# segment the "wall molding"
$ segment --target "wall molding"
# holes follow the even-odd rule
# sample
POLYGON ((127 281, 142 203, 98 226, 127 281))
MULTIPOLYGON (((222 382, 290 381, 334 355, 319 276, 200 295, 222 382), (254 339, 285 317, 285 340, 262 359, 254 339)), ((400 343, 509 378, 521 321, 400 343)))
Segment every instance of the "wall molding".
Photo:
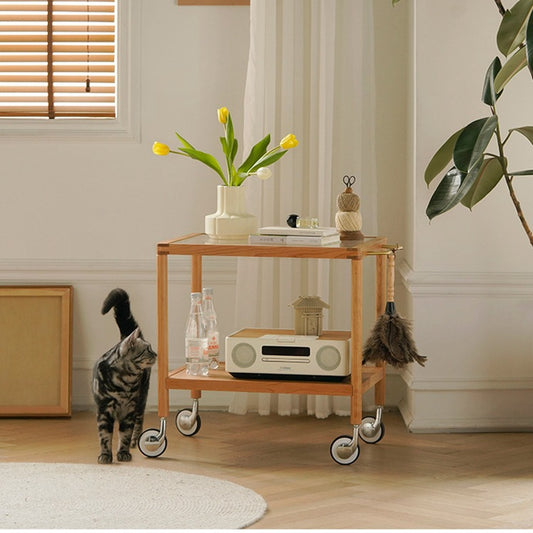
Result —
POLYGON ((400 280, 410 293, 416 296, 449 296, 480 295, 489 296, 533 298, 533 273, 521 272, 461 272, 439 271, 416 271, 405 261, 398 261, 398 271, 400 280))
MULTIPOLYGON (((39 259, 0 259, 0 284, 35 283, 63 283, 68 282, 77 284, 99 282, 104 283, 113 282, 118 279, 141 283, 156 283, 156 258, 152 260, 63 260, 39 259)), ((204 262, 202 266, 204 277, 219 284, 234 284, 236 280, 236 258, 216 257, 204 262)), ((189 283, 191 273, 190 258, 183 256, 173 257, 169 264, 168 273, 170 283, 189 283)))

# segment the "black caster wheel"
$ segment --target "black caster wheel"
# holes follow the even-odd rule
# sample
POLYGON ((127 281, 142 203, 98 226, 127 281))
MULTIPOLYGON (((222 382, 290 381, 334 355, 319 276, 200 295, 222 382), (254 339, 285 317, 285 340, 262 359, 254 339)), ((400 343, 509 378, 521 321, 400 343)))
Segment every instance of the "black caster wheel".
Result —
POLYGON ((159 429, 147 429, 139 436, 138 447, 142 454, 150 458, 156 458, 163 454, 167 446, 167 441, 166 436, 159 440, 157 438, 160 433, 159 429))
POLYGON ((358 445, 353 449, 349 446, 353 441, 352 437, 348 436, 340 436, 331 443, 330 450, 330 454, 334 461, 342 465, 346 465, 353 464, 358 458, 360 453, 360 449, 358 445))
POLYGON ((385 432, 385 428, 383 423, 381 422, 379 426, 375 429, 372 427, 376 419, 373 417, 365 417, 362 421, 359 430, 359 437, 366 443, 371 444, 375 444, 379 442, 383 437, 385 432))
POLYGON ((183 409, 178 412, 175 420, 177 429, 182 435, 190 437, 196 434, 200 430, 201 426, 201 419, 198 413, 193 421, 192 418, 192 410, 187 408, 188 409, 183 409))

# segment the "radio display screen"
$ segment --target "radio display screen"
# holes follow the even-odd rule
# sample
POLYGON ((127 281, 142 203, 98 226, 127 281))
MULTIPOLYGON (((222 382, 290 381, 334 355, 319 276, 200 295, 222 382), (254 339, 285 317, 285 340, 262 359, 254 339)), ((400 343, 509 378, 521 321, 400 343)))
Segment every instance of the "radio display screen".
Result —
POLYGON ((281 346, 264 345, 262 348, 262 355, 272 355, 289 356, 293 356, 310 357, 310 348, 303 346, 281 346))

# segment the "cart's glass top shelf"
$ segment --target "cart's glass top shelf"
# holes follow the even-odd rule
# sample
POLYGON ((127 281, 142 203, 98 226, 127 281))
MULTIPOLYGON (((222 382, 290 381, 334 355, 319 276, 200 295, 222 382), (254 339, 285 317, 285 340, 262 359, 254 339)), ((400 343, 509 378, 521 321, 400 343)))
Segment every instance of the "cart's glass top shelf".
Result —
POLYGON ((159 242, 157 246, 157 255, 210 255, 233 256, 268 257, 351 258, 359 258, 376 251, 382 250, 387 241, 386 237, 366 237, 362 240, 352 241, 343 241, 322 245, 307 246, 299 244, 295 245, 279 244, 251 244, 246 240, 215 240, 203 233, 196 233, 183 236, 167 241, 159 242))

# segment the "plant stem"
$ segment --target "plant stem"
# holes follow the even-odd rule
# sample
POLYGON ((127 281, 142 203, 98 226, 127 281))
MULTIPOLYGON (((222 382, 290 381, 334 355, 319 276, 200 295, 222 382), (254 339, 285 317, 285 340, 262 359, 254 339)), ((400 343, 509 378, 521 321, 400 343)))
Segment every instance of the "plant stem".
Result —
POLYGON ((506 10, 503 5, 502 6, 501 0, 494 0, 496 4, 501 15, 504 16, 506 12, 506 10))
MULTIPOLYGON (((522 210, 521 205, 515 193, 512 182, 514 178, 508 174, 507 164, 507 160, 505 157, 503 149, 503 143, 501 137, 500 129, 498 120, 496 131, 496 135, 499 153, 500 155, 499 160, 504 172, 504 176, 509 192, 512 201, 519 219, 532 247, 533 245, 533 234, 526 220, 522 210)), ((495 110, 493 107, 493 111, 495 114, 495 110)))

